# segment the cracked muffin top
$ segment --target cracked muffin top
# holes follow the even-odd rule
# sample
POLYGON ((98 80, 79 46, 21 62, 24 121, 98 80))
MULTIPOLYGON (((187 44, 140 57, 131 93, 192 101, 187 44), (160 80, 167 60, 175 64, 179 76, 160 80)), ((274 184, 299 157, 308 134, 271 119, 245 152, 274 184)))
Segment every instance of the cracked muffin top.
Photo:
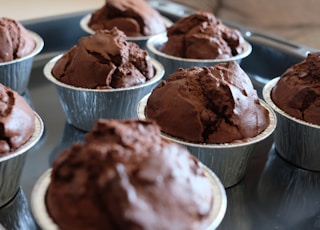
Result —
POLYGON ((167 33, 168 41, 163 45, 162 50, 166 54, 178 57, 197 59, 223 59, 233 57, 241 54, 244 50, 244 45, 245 41, 239 30, 231 28, 225 25, 220 19, 216 18, 214 14, 203 11, 199 11, 179 20, 167 29, 167 33))
POLYGON ((258 135, 268 126, 269 122, 268 111, 260 104, 258 96, 248 76, 236 62, 227 62, 208 67, 194 67, 187 69, 180 68, 155 88, 148 99, 145 112, 147 118, 155 120, 161 128, 162 132, 171 136, 187 141, 197 143, 208 143, 212 144, 227 143, 243 141, 258 135))
POLYGON ((78 44, 74 46, 59 59, 55 65, 52 71, 53 76, 58 80, 66 84, 78 87, 94 89, 126 88, 142 84, 154 77, 154 71, 148 51, 142 49, 135 43, 126 41, 126 35, 115 27, 111 30, 99 30, 94 35, 86 36, 80 38, 78 44))
POLYGON ((320 125, 320 115, 319 117, 320 109, 320 52, 313 53, 309 53, 306 59, 288 68, 281 76, 275 87, 272 89, 272 99, 279 108, 294 117, 316 125, 320 125))

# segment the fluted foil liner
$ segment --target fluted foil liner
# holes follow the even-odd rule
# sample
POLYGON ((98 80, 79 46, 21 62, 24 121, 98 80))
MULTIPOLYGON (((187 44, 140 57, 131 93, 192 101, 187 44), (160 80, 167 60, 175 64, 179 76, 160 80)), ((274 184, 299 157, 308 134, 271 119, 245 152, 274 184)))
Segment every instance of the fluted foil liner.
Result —
POLYGON ((35 130, 32 136, 26 143, 16 150, 7 155, 0 158, 0 207, 1 207, 10 201, 17 193, 20 186, 20 180, 24 166, 28 151, 29 150, 36 145, 42 136, 44 128, 44 125, 39 115, 35 113, 35 130))
POLYGON ((274 135, 275 140, 274 140, 276 149, 279 154, 285 159, 297 166, 307 169, 311 170, 320 171, 320 126, 309 123, 293 117, 289 115, 283 111, 272 101, 271 94, 273 88, 276 84, 280 78, 278 77, 273 79, 266 84, 263 89, 263 96, 265 100, 272 108, 275 112, 277 116, 278 122, 274 135))
POLYGON ((28 55, 24 57, 7 62, 0 62, 0 83, 4 84, 20 94, 21 96, 27 89, 28 85, 32 68, 34 57, 43 49, 44 43, 42 38, 38 34, 31 31, 28 31, 31 35, 35 41, 36 45, 33 51, 28 55))
MULTIPOLYGON (((57 230, 60 228, 58 226, 50 216, 47 209, 46 204, 46 198, 47 189, 50 183, 51 179, 50 177, 52 169, 49 169, 43 174, 41 176, 35 184, 31 194, 31 210, 36 221, 39 226, 44 230, 57 230)), ((204 221, 203 227, 199 230, 213 230, 217 228, 223 219, 226 212, 227 206, 227 198, 225 190, 218 177, 209 169, 206 166, 202 165, 206 176, 208 177, 212 185, 213 200, 212 205, 212 209, 208 219, 204 221)))
POLYGON ((243 59, 250 55, 252 51, 252 47, 250 43, 244 40, 244 49, 242 53, 235 56, 229 58, 219 59, 194 59, 177 57, 170 55, 166 54, 161 51, 161 47, 167 42, 168 38, 166 33, 162 34, 156 35, 148 39, 146 46, 148 51, 151 56, 163 64, 165 68, 166 75, 164 79, 170 74, 174 72, 179 68, 189 68, 195 66, 201 67, 206 66, 212 66, 221 63, 231 61, 235 61, 240 64, 243 59))
MULTIPOLYGON (((134 42, 139 45, 140 48, 145 49, 146 49, 146 46, 147 40, 153 36, 155 35, 151 35, 149 36, 139 36, 135 37, 127 36, 127 41, 134 42)), ((93 34, 96 32, 88 26, 88 24, 91 18, 92 14, 88 14, 81 18, 80 22, 80 26, 82 30, 89 34, 93 34)), ((166 27, 168 27, 172 25, 173 23, 171 20, 163 16, 162 17, 163 21, 166 27)), ((165 34, 165 31, 164 32, 165 34)))
MULTIPOLYGON (((239 182, 243 177, 247 167, 248 161, 252 155, 254 146, 271 135, 275 129, 277 121, 276 116, 272 110, 264 101, 260 100, 260 103, 268 110, 270 122, 269 126, 260 134, 243 142, 237 143, 215 144, 200 144, 187 142, 162 133, 163 137, 184 146, 205 165, 211 169, 218 177, 221 181, 225 188, 231 187, 239 182)), ((137 111, 139 119, 147 119, 145 113, 145 109, 149 95, 149 94, 142 99, 138 105, 137 111)))
POLYGON ((71 86, 57 80, 51 73, 52 69, 56 62, 62 55, 59 55, 50 60, 44 67, 44 73, 48 80, 50 80, 56 87, 60 101, 68 122, 77 128, 88 132, 99 118, 110 119, 132 119, 137 118, 136 109, 137 105, 143 96, 149 93, 161 80, 164 74, 164 68, 160 63, 153 59, 150 59, 155 70, 155 76, 151 79, 140 85, 126 88, 108 89, 89 89, 71 86))

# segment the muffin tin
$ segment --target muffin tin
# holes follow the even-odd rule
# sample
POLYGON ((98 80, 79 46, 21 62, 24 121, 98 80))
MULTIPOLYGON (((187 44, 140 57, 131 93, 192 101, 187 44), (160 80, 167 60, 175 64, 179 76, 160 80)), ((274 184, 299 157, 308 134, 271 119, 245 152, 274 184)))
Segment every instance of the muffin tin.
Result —
MULTIPOLYGON (((320 204, 320 174, 296 167, 281 158, 274 148, 273 143, 273 135, 256 146, 250 160, 243 179, 236 185, 226 190, 228 202, 226 214, 218 229, 313 229, 319 226, 320 204)), ((43 120, 45 125, 45 132, 42 140, 28 155, 21 180, 21 187, 17 195, 5 206, 0 209, 0 224, 9 229, 39 229, 30 211, 30 199, 32 188, 37 180, 51 165, 56 156, 64 149, 69 147, 75 141, 81 141, 86 133, 73 127, 66 122, 66 117, 61 107, 55 87, 43 76, 43 67, 51 58, 68 49, 77 42, 79 37, 86 35, 79 25, 81 18, 90 12, 81 12, 81 13, 66 15, 62 17, 41 19, 24 23, 26 27, 38 33, 45 40, 45 46, 41 54, 35 58, 28 91, 24 95, 32 104, 35 110, 43 120)), ((304 59, 307 52, 316 50, 296 44, 290 43, 244 27, 234 24, 252 45, 252 53, 242 61, 241 65, 251 78, 260 96, 263 86, 271 79, 278 76, 290 66, 304 59)), ((162 1, 156 7, 166 16, 172 16, 180 17, 184 16, 183 12, 192 13, 188 10, 172 12, 168 12, 171 2, 162 1)))

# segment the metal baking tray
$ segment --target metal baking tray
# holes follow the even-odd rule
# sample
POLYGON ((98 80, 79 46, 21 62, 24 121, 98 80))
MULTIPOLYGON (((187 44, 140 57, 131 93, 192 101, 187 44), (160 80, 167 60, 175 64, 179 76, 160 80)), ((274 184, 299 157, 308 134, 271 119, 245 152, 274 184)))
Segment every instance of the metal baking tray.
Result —
MULTIPOLYGON (((273 138, 272 136, 257 146, 250 161, 245 175, 241 182, 227 190, 228 203, 226 215, 218 229, 303 229, 320 229, 320 173, 309 171, 298 168, 279 157, 273 145, 273 138)), ((67 50, 76 43, 80 37, 87 35, 81 29, 79 23, 80 19, 89 12, 71 14, 22 22, 27 28, 36 32, 44 38, 45 44, 42 53, 35 58, 28 91, 24 96, 43 119, 45 126, 45 132, 39 144, 29 152, 22 177, 21 188, 13 200, 4 207, 0 208, 0 223, 7 229, 39 229, 30 211, 29 199, 33 186, 42 173, 51 167, 52 162, 59 153, 76 141, 82 140, 85 134, 67 123, 54 86, 47 81, 42 73, 44 64, 52 57, 67 50)), ((249 74, 259 94, 264 84, 269 80, 280 75, 290 66, 304 59, 307 53, 317 51, 308 47, 282 40, 263 33, 251 30, 230 22, 226 22, 240 30, 245 37, 253 46, 253 53, 241 63, 242 68, 249 74)), ((163 15, 175 20, 192 13, 192 9, 166 1, 150 1, 163 15)))

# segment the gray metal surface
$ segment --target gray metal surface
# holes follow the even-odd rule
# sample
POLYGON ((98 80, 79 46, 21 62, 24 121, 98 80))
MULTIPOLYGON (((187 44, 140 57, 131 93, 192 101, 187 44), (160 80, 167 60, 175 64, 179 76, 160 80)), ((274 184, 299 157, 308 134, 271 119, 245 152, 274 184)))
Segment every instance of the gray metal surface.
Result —
MULTIPOLYGON (((320 174, 296 167, 281 158, 273 146, 273 135, 256 146, 252 156, 249 160, 247 169, 243 178, 237 185, 227 189, 228 204, 226 214, 218 229, 273 229, 277 230, 288 229, 320 229, 320 174)), ((85 35, 79 25, 79 21, 87 12, 56 18, 47 18, 40 21, 28 21, 24 23, 28 28, 40 34, 45 39, 45 46, 41 55, 36 57, 31 76, 29 87, 30 102, 43 120, 45 125, 45 134, 40 143, 28 155, 21 180, 21 189, 14 199, 4 207, 0 209, 0 224, 9 229, 39 229, 35 223, 29 208, 30 193, 37 179, 51 166, 53 159, 64 149, 70 146, 73 142, 82 140, 85 133, 68 124, 60 104, 56 90, 52 84, 46 80, 42 72, 44 64, 51 58, 75 44, 80 36, 85 35)), ((252 77, 255 86, 260 93, 265 82, 279 75, 289 66, 302 60, 311 49, 279 40, 260 33, 253 32, 245 28, 239 27, 253 47, 251 55, 240 63, 244 70, 252 77)), ((170 9, 169 5, 164 5, 164 8, 170 9)))

